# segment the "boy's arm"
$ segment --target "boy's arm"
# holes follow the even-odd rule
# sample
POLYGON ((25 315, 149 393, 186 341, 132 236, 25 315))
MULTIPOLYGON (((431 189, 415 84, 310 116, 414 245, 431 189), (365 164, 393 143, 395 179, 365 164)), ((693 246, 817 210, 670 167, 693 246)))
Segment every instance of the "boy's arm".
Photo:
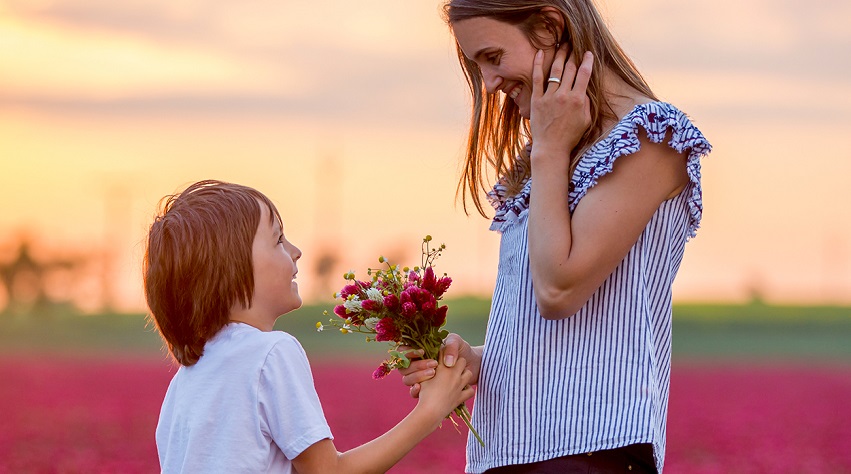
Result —
POLYGON ((320 473, 384 473, 399 461, 416 445, 435 429, 446 414, 425 415, 418 404, 403 420, 388 432, 373 440, 343 453, 338 452, 332 440, 325 439, 312 445, 293 460, 295 469, 301 474, 320 473))
POLYGON ((466 361, 462 358, 451 368, 443 366, 439 368, 433 380, 423 383, 419 402, 411 412, 398 424, 386 433, 371 441, 344 453, 339 453, 331 439, 325 439, 310 446, 293 460, 294 469, 301 474, 324 473, 332 472, 341 474, 382 473, 387 471, 429 434, 436 429, 442 420, 455 408, 473 395, 473 389, 468 385, 472 374, 466 370, 466 361))

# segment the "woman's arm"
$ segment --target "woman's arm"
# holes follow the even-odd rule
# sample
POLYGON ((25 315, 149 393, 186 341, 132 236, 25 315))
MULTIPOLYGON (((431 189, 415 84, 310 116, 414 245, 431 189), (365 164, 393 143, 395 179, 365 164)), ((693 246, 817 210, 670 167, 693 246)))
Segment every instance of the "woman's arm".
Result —
POLYGON ((544 89, 542 66, 536 57, 534 76, 536 90, 533 94, 531 125, 533 135, 531 161, 533 184, 530 195, 529 224, 528 233, 531 275, 539 311, 545 319, 564 319, 578 312, 628 253, 661 203, 679 192, 687 183, 685 156, 662 144, 656 144, 642 138, 639 151, 616 161, 612 172, 603 177, 584 197, 571 217, 567 198, 570 182, 568 153, 578 142, 583 132, 583 120, 590 120, 586 89, 590 76, 593 59, 587 52, 579 68, 572 57, 564 63, 563 56, 556 56, 550 75, 563 75, 560 87, 544 89))
POLYGON ((376 439, 343 453, 338 452, 332 440, 326 439, 313 444, 293 460, 294 469, 301 474, 349 473, 381 473, 386 472, 438 426, 453 409, 471 397, 474 391, 469 385, 472 374, 466 367, 466 361, 461 357, 453 367, 440 367, 432 380, 422 384, 420 400, 413 410, 402 421, 389 431, 376 439))
POLYGON ((642 140, 640 151, 616 161, 612 172, 602 178, 584 197, 571 216, 568 210, 566 173, 555 172, 551 161, 541 160, 532 163, 535 178, 530 197, 529 232, 530 267, 539 311, 546 319, 560 319, 569 317, 578 312, 620 263, 635 243, 660 204, 683 189, 688 179, 686 172, 685 157, 665 145, 642 140))

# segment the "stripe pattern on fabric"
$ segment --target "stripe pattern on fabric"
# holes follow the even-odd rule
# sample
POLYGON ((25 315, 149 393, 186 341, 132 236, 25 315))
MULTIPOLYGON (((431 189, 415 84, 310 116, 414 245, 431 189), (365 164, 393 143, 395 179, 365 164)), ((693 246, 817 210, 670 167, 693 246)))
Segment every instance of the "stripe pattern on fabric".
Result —
POLYGON ((637 443, 652 443, 658 471, 663 467, 670 370, 671 322, 671 287, 683 255, 685 244, 699 225, 701 207, 699 159, 711 150, 708 142, 682 113, 666 103, 642 104, 621 120, 608 136, 588 150, 573 176, 575 185, 570 197, 571 211, 595 182, 610 170, 615 159, 637 151, 639 126, 647 131, 649 139, 658 142, 671 135, 670 146, 680 151, 691 150, 688 160, 690 183, 678 196, 662 203, 627 256, 577 314, 564 320, 543 320, 537 309, 529 265, 528 242, 528 201, 531 179, 517 196, 506 196, 499 183, 489 196, 498 212, 491 228, 502 232, 498 272, 488 325, 472 423, 485 441, 484 449, 471 437, 467 446, 467 472, 476 473, 504 465, 530 463, 572 454, 604 450, 637 443))

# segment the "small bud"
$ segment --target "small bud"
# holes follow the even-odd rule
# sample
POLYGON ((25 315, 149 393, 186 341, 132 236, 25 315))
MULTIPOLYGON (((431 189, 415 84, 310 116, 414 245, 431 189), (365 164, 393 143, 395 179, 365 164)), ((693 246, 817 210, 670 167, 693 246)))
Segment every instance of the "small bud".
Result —
POLYGON ((340 331, 343 334, 347 334, 350 332, 345 328, 341 328, 340 331))
POLYGON ((408 266, 404 266, 402 270, 406 273, 410 271, 410 268, 408 266))
POLYGON ((380 264, 381 263, 385 263, 386 261, 386 260, 384 256, 380 256, 378 260, 380 264))
POLYGON ((432 236, 430 235, 426 235, 424 239, 425 242, 430 242, 432 240, 432 236))

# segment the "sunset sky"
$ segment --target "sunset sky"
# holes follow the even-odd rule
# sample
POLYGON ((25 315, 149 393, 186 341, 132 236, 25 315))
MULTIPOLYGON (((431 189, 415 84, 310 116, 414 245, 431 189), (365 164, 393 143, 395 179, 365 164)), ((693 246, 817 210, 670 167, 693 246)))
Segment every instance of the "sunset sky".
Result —
MULTIPOLYGON (((404 263, 418 263, 420 238, 428 233, 448 247, 438 266, 456 280, 451 293, 489 295, 495 277, 498 237, 479 216, 466 217, 453 198, 470 102, 448 30, 440 18, 438 0, 240 0, 0 0, 0 247, 9 248, 21 235, 30 235, 39 251, 115 255, 110 275, 121 309, 143 310, 140 270, 144 234, 160 198, 199 179, 215 178, 253 186, 270 196, 280 207, 289 239, 304 250, 299 276, 303 294, 311 299, 321 289, 311 274, 323 248, 340 254, 339 272, 375 266, 380 253, 404 263)), ((776 303, 851 303, 851 145, 851 3, 844 0, 759 0, 739 1, 609 0, 599 4, 615 33, 659 96, 687 112, 715 147, 703 164, 704 218, 697 238, 689 243, 675 288, 676 301, 745 301, 754 290, 776 303)))

